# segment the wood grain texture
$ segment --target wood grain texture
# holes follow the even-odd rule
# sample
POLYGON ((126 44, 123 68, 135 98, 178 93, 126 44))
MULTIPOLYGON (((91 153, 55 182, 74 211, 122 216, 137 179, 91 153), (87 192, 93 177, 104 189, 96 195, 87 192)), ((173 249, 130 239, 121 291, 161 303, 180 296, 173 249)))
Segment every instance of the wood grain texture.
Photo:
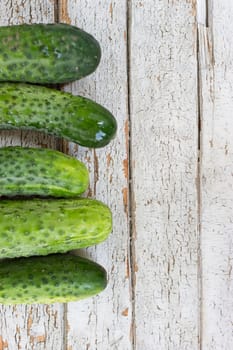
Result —
MULTIPOLYGON (((63 308, 63 304, 55 304, 50 306, 44 305, 6 307, 0 306, 0 312, 1 316, 0 321, 0 349, 9 350, 23 349, 24 350, 36 350, 49 349, 64 350, 63 343, 64 321, 63 308)), ((2 0, 0 3, 0 25, 8 25, 24 23, 45 22, 54 22, 54 1, 38 0, 28 2, 17 0, 7 1, 9 0, 2 0)), ((0 134, 0 146, 13 145, 17 145, 45 147, 57 147, 57 140, 38 133, 24 132, 10 132, 2 131, 0 134)))
POLYGON ((145 1, 141 0, 132 2, 131 7, 130 51, 131 131, 132 192, 134 256, 135 310, 135 333, 134 337, 135 349, 140 350, 156 349, 165 350, 200 350, 199 341, 198 258, 198 211, 196 182, 197 178, 198 142, 197 79, 195 1, 145 1))
POLYGON ((233 177, 233 130, 232 121, 233 99, 233 57, 232 34, 233 26, 232 22, 233 12, 233 2, 225 0, 221 1, 214 0, 209 3, 208 18, 209 28, 200 26, 199 30, 200 54, 200 64, 202 95, 202 152, 201 156, 202 182, 201 190, 202 196, 202 217, 201 221, 202 257, 202 350, 227 350, 233 348, 233 277, 232 273, 233 259, 233 177))
POLYGON ((107 289, 97 297, 82 302, 69 304, 67 310, 67 326, 68 332, 67 349, 71 350, 101 350, 116 350, 120 349, 128 350, 132 349, 131 332, 131 299, 129 265, 129 216, 128 187, 129 183, 128 174, 128 148, 127 71, 126 12, 126 1, 108 1, 94 2, 90 0, 68 0, 60 2, 60 20, 79 26, 94 35, 100 43, 102 50, 102 56, 101 63, 95 74, 71 85, 66 86, 66 90, 70 90, 75 94, 80 94, 92 98, 112 111, 118 122, 118 131, 116 139, 106 147, 95 151, 70 145, 69 152, 85 162, 88 166, 90 173, 90 186, 88 195, 101 200, 110 206, 113 214, 114 229, 108 240, 104 243, 81 253, 101 263, 108 270, 109 282, 107 289))

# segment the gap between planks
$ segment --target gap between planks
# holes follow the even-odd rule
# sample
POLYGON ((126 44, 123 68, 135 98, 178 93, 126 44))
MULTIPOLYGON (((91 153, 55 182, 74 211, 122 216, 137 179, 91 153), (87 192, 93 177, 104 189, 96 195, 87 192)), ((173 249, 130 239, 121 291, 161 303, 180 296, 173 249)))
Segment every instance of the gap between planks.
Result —
POLYGON ((202 80, 201 70, 202 68, 202 53, 205 48, 203 48, 203 42, 201 39, 201 32, 204 26, 206 30, 209 26, 210 4, 210 0, 197 0, 196 26, 197 34, 196 32, 197 43, 196 47, 197 49, 196 53, 197 61, 197 91, 198 129, 198 149, 197 172, 197 216, 198 220, 197 225, 197 229, 199 234, 198 243, 198 276, 199 282, 198 286, 199 308, 199 349, 203 350, 203 317, 202 313, 203 305, 203 273, 202 250, 202 228, 201 224, 202 220, 202 196, 201 192, 202 188, 202 161, 203 143, 202 134, 203 112, 202 80))
POLYGON ((202 346, 202 311, 201 313, 202 307, 202 267, 201 244, 201 187, 201 164, 202 142, 201 132, 202 122, 202 92, 201 85, 200 62, 200 56, 199 51, 200 47, 198 24, 197 26, 197 50, 196 54, 197 60, 197 102, 198 106, 197 107, 198 113, 197 117, 198 129, 198 147, 197 156, 198 154, 197 163, 197 177, 196 181, 197 197, 197 216, 198 222, 197 220, 198 243, 198 264, 197 268, 198 278, 198 287, 199 309, 199 323, 198 327, 199 329, 198 333, 199 337, 199 346, 200 350, 201 350, 202 346))
POLYGON ((132 15, 132 4, 131 0, 126 0, 126 5, 127 12, 126 16, 127 20, 126 29, 127 55, 126 61, 127 65, 127 80, 128 109, 128 122, 129 120, 128 137, 129 141, 128 146, 128 159, 129 189, 129 231, 130 245, 129 250, 130 254, 130 268, 131 290, 131 305, 132 309, 131 318, 131 332, 132 346, 132 350, 136 350, 136 341, 135 306, 135 282, 136 284, 135 275, 136 271, 135 270, 136 255, 135 240, 135 230, 134 226, 135 220, 135 216, 134 205, 135 201, 133 193, 132 182, 132 167, 133 167, 131 154, 132 146, 131 136, 132 132, 131 127, 131 33, 132 25, 131 21, 132 15))

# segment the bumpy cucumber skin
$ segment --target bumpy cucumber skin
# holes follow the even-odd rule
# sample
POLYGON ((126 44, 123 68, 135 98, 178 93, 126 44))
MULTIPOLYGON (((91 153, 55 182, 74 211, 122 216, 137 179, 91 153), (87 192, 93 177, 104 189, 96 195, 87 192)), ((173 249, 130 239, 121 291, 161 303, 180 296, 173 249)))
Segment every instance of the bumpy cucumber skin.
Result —
POLYGON ((80 96, 75 96, 69 93, 45 87, 27 84, 7 83, 0 83, 0 129, 29 129, 42 131, 74 142, 83 146, 96 148, 105 146, 114 138, 117 128, 116 120, 108 110, 91 100, 80 96))
POLYGON ((72 250, 86 247, 97 244, 105 240, 112 230, 112 218, 110 209, 102 203, 93 199, 80 198, 72 199, 41 199, 36 198, 25 200, 0 200, 0 258, 5 258, 24 257, 36 255, 45 255, 55 253, 63 253, 72 250))
POLYGON ((32 304, 36 303, 45 304, 49 304, 57 302, 63 303, 73 301, 77 301, 95 295, 104 290, 107 284, 107 279, 106 272, 103 267, 85 258, 67 254, 55 254, 50 256, 42 257, 21 258, 15 259, 8 259, 1 261, 0 268, 0 304, 12 305, 17 304, 32 304))
POLYGON ((16 147, 10 147, 0 148, 0 196, 40 196, 67 197, 72 197, 77 196, 86 191, 89 181, 89 177, 87 169, 83 163, 74 158, 57 151, 49 149, 16 147))
POLYGON ((45 84, 64 83, 80 79, 90 74, 95 71, 100 61, 101 55, 101 50, 99 44, 91 35, 76 27, 66 24, 27 24, 7 26, 0 28, 0 81, 30 82, 31 83, 45 84))

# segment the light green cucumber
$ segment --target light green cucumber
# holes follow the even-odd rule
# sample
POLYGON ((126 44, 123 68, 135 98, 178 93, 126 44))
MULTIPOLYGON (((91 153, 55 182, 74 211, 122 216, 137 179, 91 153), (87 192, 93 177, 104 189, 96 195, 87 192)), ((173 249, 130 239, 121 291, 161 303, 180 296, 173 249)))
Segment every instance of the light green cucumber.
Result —
POLYGON ((12 147, 8 147, 0 148, 0 196, 30 196, 37 195, 42 196, 65 197, 71 197, 79 195, 87 189, 89 180, 88 171, 84 164, 74 158, 57 151, 49 149, 35 148, 12 147))
POLYGON ((26 200, 0 200, 0 258, 10 258, 23 256, 42 255, 67 252, 71 250, 87 247, 104 241, 110 233, 112 229, 112 218, 110 209, 104 204, 99 201, 92 199, 81 198, 71 199, 39 199, 35 198, 26 200))
POLYGON ((7 83, 0 83, 0 129, 16 129, 37 130, 72 141, 82 146, 95 148, 105 146, 114 138, 117 128, 116 120, 108 110, 91 100, 80 96, 75 96, 69 93, 41 86, 27 84, 7 83))
POLYGON ((80 29, 71 25, 59 23, 60 24, 25 24, 0 27, 0 81, 12 81, 45 84, 63 83, 76 80, 86 76, 94 72, 100 62, 101 50, 98 42, 91 35, 80 29))
POLYGON ((12 305, 17 304, 32 304, 37 303, 49 304, 57 302, 63 303, 82 299, 93 296, 99 293, 106 287, 107 281, 106 271, 99 265, 85 258, 67 254, 55 254, 49 256, 11 259, 1 260, 0 267, 0 304, 12 305))

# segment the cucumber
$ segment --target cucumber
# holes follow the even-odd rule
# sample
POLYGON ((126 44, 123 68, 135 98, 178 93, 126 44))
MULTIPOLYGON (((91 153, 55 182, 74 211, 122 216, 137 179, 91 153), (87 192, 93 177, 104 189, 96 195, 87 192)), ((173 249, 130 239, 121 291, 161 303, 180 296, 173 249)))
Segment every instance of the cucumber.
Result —
POLYGON ((116 121, 112 114, 105 108, 91 100, 80 96, 75 96, 69 93, 45 87, 27 84, 13 83, 0 83, 0 129, 32 129, 42 131, 74 142, 85 147, 102 147, 108 144, 112 140, 115 135, 117 127, 116 121))
POLYGON ((5 258, 24 257, 36 255, 45 255, 55 253, 61 253, 76 249, 87 247, 104 241, 108 236, 112 229, 112 219, 110 209, 102 203, 93 199, 80 198, 72 199, 36 199, 4 200, 0 200, 0 258, 5 258))
POLYGON ((77 301, 97 294, 106 288, 107 281, 106 272, 103 267, 85 258, 67 254, 56 254, 44 257, 36 257, 12 259, 8 259, 1 261, 0 268, 0 304, 12 305, 15 304, 27 304, 42 303, 49 304, 57 302, 63 303, 73 301, 77 301))
POLYGON ((0 27, 0 81, 12 81, 45 84, 63 83, 77 80, 90 74, 95 71, 100 61, 101 55, 101 50, 98 42, 91 35, 76 27, 66 24, 25 24, 0 27))
POLYGON ((49 149, 35 148, 23 148, 17 147, 10 147, 0 148, 0 196, 30 196, 37 195, 42 196, 65 197, 71 197, 79 195, 87 189, 89 181, 88 171, 84 164, 74 158, 57 151, 49 149))

